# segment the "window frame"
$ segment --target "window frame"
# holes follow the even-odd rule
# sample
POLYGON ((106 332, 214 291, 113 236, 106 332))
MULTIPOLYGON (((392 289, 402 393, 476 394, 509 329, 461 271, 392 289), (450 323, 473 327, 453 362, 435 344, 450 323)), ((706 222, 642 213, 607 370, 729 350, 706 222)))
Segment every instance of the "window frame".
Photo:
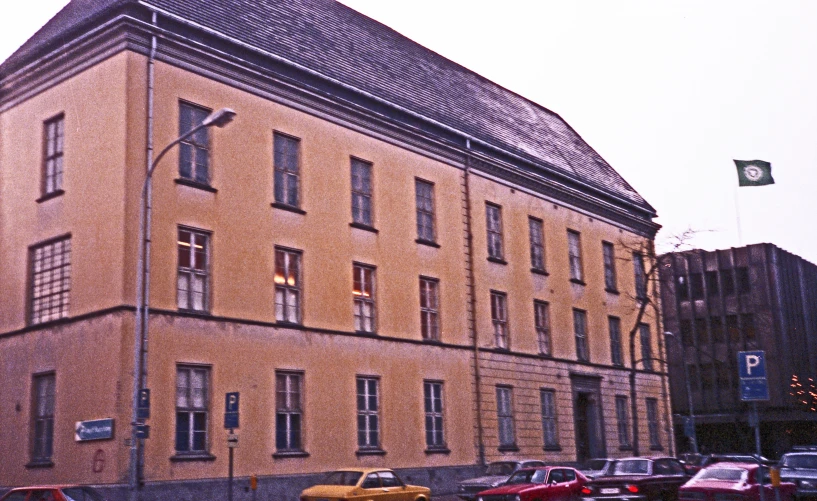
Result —
POLYGON ((440 334, 440 316, 439 312, 440 308, 439 279, 420 275, 419 280, 420 322, 421 334, 422 340, 437 342, 441 341, 440 334), (433 298, 429 302, 428 298, 433 298))
POLYGON ((550 305, 547 301, 534 300, 534 325, 537 336, 537 341, 540 355, 552 356, 552 351, 551 324, 550 319, 550 305))
POLYGON ((303 285, 302 271, 303 251, 279 246, 274 247, 274 272, 273 276, 275 311, 276 322, 280 323, 301 325, 303 321, 302 311, 303 285), (288 297, 294 297, 296 302, 294 306, 295 312, 295 321, 289 320, 288 310, 293 307, 288 302, 288 297), (295 285, 288 284, 293 258, 296 266, 294 274, 295 285), (282 258, 283 269, 279 270, 279 254, 282 258), (279 290, 283 298, 283 303, 279 302, 279 290), (279 271, 284 273, 279 280, 279 271))
POLYGON ((650 441, 650 450, 659 450, 663 449, 660 439, 660 427, 658 407, 658 400, 655 398, 648 398, 645 399, 646 413, 646 418, 648 426, 648 433, 650 441))
POLYGON ((510 339, 508 315, 508 310, 507 293, 494 290, 490 290, 490 302, 491 316, 494 333, 495 347, 501 349, 506 350, 510 350, 510 339))
MULTIPOLYGON (((209 186, 212 178, 211 165, 211 145, 209 127, 203 127, 193 134, 179 141, 178 166, 179 179, 192 183, 209 186), (191 149, 189 173, 185 173, 184 162, 185 152, 191 149), (204 155, 203 176, 200 175, 200 165, 197 161, 200 155, 204 155)), ((200 125, 204 119, 212 113, 212 109, 186 101, 180 99, 178 109, 179 136, 183 136, 200 125), (190 128, 185 130, 183 114, 185 109, 189 110, 190 116, 190 128)))
POLYGON ((357 420, 357 443, 359 451, 374 450, 381 450, 382 430, 380 415, 381 402, 380 399, 380 378, 376 376, 357 375, 356 378, 356 398, 357 420), (370 409, 372 396, 374 399, 374 409, 370 409), (360 392, 361 388, 360 383, 364 384, 363 393, 360 392), (362 429, 361 426, 365 421, 365 425, 362 429), (372 386, 375 390, 371 392, 372 386), (360 439, 366 437, 363 441, 360 439), (361 407, 361 403, 365 404, 361 407))
POLYGON ((54 433, 54 419, 56 403, 56 371, 39 372, 32 375, 31 397, 30 436, 30 462, 36 464, 49 464, 53 461, 54 433), (45 394, 41 394, 41 384, 45 386, 44 390, 45 394), (41 403, 41 397, 45 397, 45 401, 41 403), (41 407, 45 408, 41 414, 41 407))
POLYGON ((612 365, 622 367, 624 366, 623 348, 621 340, 621 321, 619 317, 613 316, 608 316, 608 330, 610 338, 611 361, 612 365))
POLYGON ((212 232, 200 229, 179 225, 177 229, 177 250, 176 254, 177 262, 177 278, 176 285, 177 299, 176 304, 179 311, 192 312, 202 314, 210 314, 210 296, 212 232), (190 238, 187 242, 190 250, 189 262, 190 266, 183 267, 180 261, 181 241, 181 232, 186 232, 190 234, 190 238), (203 253, 205 262, 201 270, 196 268, 195 236, 204 237, 205 248, 203 253), (194 276, 202 277, 203 288, 201 292, 202 306, 199 310, 193 306, 195 292, 192 285, 194 276), (189 275, 188 288, 184 291, 179 288, 179 281, 183 274, 189 275), (182 292, 186 292, 186 307, 180 305, 182 292))
POLYGON ((377 334, 377 311, 376 296, 377 292, 376 267, 371 265, 355 262, 353 264, 353 286, 352 288, 354 308, 355 332, 369 334, 377 334), (368 319, 370 326, 367 330, 364 325, 364 319, 368 319), (369 306, 370 312, 369 316, 365 315, 365 306, 369 306), (369 288, 368 297, 365 297, 366 292, 365 288, 367 283, 369 288), (361 285, 360 289, 355 289, 358 283, 361 285), (360 278, 357 277, 360 272, 360 278), (368 275, 368 281, 365 279, 368 275))
POLYGON ((273 130, 273 198, 275 206, 300 210, 301 206, 301 169, 302 165, 301 144, 301 139, 292 135, 279 131, 273 130), (278 162, 292 152, 282 151, 279 147, 279 141, 281 146, 286 143, 294 145, 294 165, 283 165, 278 162), (294 203, 289 198, 294 193, 294 203), (293 190, 291 183, 295 185, 293 190))
POLYGON ((513 407, 513 387, 508 385, 496 385, 497 419, 498 432, 497 437, 500 450, 513 450, 517 449, 515 433, 515 427, 513 407))
POLYGON ((291 370, 275 370, 275 447, 277 453, 292 453, 304 452, 304 442, 303 438, 304 424, 303 416, 304 412, 303 400, 304 386, 304 372, 291 370), (280 418, 285 417, 284 441, 283 448, 281 441, 280 418), (293 390, 292 381, 297 381, 297 390, 293 390), (297 430, 293 422, 293 417, 297 417, 297 430), (279 385, 282 380, 284 385, 282 391, 279 385), (284 401, 283 406, 280 399, 282 392, 284 401))
POLYGON ((613 243, 606 241, 602 241, 602 248, 604 271, 605 285, 605 289, 607 292, 616 293, 618 292, 617 285, 617 278, 615 258, 615 247, 613 243))
POLYGON ((72 279, 72 235, 68 233, 30 246, 28 250, 27 299, 26 304, 28 325, 38 325, 69 317, 72 279), (55 277, 58 271, 59 278, 49 282, 44 282, 51 277, 55 277), (43 314, 43 306, 47 306, 47 313, 43 314), (54 265, 56 256, 59 256, 59 262, 54 265), (55 297, 59 298, 56 304, 52 301, 55 297))
POLYGON ((581 244, 581 233, 575 230, 569 229, 567 230, 568 238, 568 255, 569 265, 570 281, 576 283, 583 285, 585 284, 584 280, 581 244))
POLYGON ((417 225, 417 241, 420 243, 436 244, 437 240, 435 204, 435 183, 419 178, 415 178, 415 201, 417 225), (428 197, 424 196, 421 192, 421 187, 428 190, 428 197), (420 201, 428 201, 423 203, 420 201))
POLYGON ((560 450, 557 407, 556 404, 556 390, 551 388, 540 388, 540 400, 541 418, 543 434, 543 448, 546 450, 560 450))
POLYGON ((546 261, 544 225, 542 220, 529 215, 528 220, 530 251, 531 271, 535 272, 546 273, 546 261))
POLYGON ((629 408, 628 397, 623 395, 616 395, 615 399, 617 435, 618 437, 620 450, 621 449, 627 450, 632 448, 632 443, 630 437, 630 427, 629 408))
POLYGON ((632 256, 634 275, 634 281, 635 295, 637 299, 643 300, 647 298, 647 279, 643 253, 637 252, 633 252, 632 256))
POLYGON ((211 402, 211 387, 212 367, 208 365, 176 363, 176 389, 174 401, 175 417, 174 448, 176 455, 209 455, 210 448, 211 402), (203 405, 198 407, 194 404, 190 405, 194 401, 192 381, 192 374, 197 371, 201 372, 203 376, 202 399, 203 405), (179 449, 179 438, 180 415, 183 413, 187 414, 188 421, 187 426, 187 449, 179 449), (188 371, 186 393, 187 406, 179 406, 180 381, 179 376, 182 371, 188 371), (203 434, 203 448, 195 449, 196 433, 203 434), (197 427, 195 420, 197 414, 204 414, 204 427, 197 427))
POLYGON ((59 113, 43 122, 43 144, 41 180, 41 200, 64 193, 63 189, 65 160, 65 113, 59 113))
POLYGON ((576 352, 577 360, 583 362, 589 362, 590 358, 588 334, 588 325, 587 311, 574 308, 573 313, 574 335, 576 347, 576 352), (577 321, 581 318, 581 322, 577 321))
POLYGON ((427 449, 432 450, 436 449, 439 450, 447 449, 445 434, 445 421, 444 412, 445 408, 444 395, 444 382, 437 380, 423 380, 423 387, 424 410, 425 422, 425 441, 427 449), (437 391, 435 395, 435 388, 437 391))
POLYGON ((502 206, 486 201, 485 205, 486 223, 486 238, 488 259, 495 262, 504 263, 504 245, 502 213, 502 206))
POLYGON ((644 370, 652 372, 655 366, 653 362, 652 351, 652 338, 649 324, 645 323, 640 323, 638 326, 641 349, 641 360, 644 370))
POLYGON ((370 228, 374 228, 373 171, 373 163, 353 156, 350 159, 351 195, 351 206, 352 220, 353 224, 360 225, 370 228), (356 179, 360 180, 356 187, 356 179))

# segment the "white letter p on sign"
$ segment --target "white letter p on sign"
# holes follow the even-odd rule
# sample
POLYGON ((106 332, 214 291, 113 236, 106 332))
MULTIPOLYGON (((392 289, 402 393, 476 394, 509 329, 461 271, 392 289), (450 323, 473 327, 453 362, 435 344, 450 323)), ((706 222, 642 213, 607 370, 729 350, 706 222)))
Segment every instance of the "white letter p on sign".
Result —
POLYGON ((751 376, 752 372, 752 368, 756 367, 760 365, 760 357, 756 355, 746 355, 746 367, 747 375, 751 376))

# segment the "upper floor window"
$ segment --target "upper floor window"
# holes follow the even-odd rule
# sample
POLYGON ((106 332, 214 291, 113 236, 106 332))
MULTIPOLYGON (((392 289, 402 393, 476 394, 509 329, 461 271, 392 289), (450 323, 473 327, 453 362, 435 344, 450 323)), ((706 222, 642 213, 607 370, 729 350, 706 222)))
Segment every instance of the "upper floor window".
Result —
POLYGON ((580 233, 572 230, 568 230, 568 240, 569 262, 570 279, 573 281, 583 283, 583 275, 582 260, 580 238, 580 233))
POLYGON ((445 447, 445 441, 443 425, 443 383, 436 381, 424 381, 424 400, 425 418, 426 444, 429 449, 445 447))
POLYGON ((209 367, 178 365, 177 369, 176 392, 176 451, 182 453, 202 453, 208 450, 209 383, 209 367))
POLYGON ((42 184, 42 195, 45 196, 58 193, 62 190, 63 184, 63 164, 64 142, 64 115, 60 114, 44 123, 44 158, 42 184))
POLYGON ((497 407, 498 433, 499 444, 500 448, 511 448, 516 447, 515 438, 515 430, 512 404, 512 388, 505 386, 496 386, 497 407))
POLYGON ((373 333, 376 331, 375 316, 375 268, 370 266, 359 264, 354 264, 353 269, 353 286, 354 308, 355 330, 359 332, 373 333))
POLYGON ((607 242, 602 242, 605 288, 608 291, 613 292, 617 291, 617 282, 615 260, 615 251, 614 244, 607 242))
POLYGON ((703 277, 701 273, 690 273, 689 277, 690 281, 690 292, 692 300, 704 299, 704 294, 703 277))
MULTIPOLYGON (((209 184, 210 177, 209 166, 209 132, 207 127, 203 127, 179 143, 179 177, 202 184, 209 184)), ((179 135, 185 134, 201 124, 209 114, 210 110, 180 101, 179 106, 179 135)))
POLYGON ((545 272, 545 257, 544 238, 543 223, 540 219, 529 217, 529 231, 530 245, 531 267, 533 270, 545 272))
POLYGON ((735 269, 737 281, 737 288, 739 294, 745 294, 751 292, 751 284, 749 271, 748 267, 739 267, 735 269))
POLYGON ((623 366, 623 358, 622 351, 620 319, 611 315, 608 319, 609 334, 610 338, 611 359, 612 365, 623 366))
POLYGON ((439 282, 435 279, 424 277, 420 277, 420 302, 421 324, 421 334, 423 339, 435 341, 440 341, 439 324, 439 282))
POLYGON ((723 287, 723 292, 724 296, 734 296, 736 291, 735 278, 733 270, 729 269, 724 269, 720 271, 721 279, 723 287))
POLYGON ((208 311, 209 265, 209 234, 201 231, 185 228, 178 228, 178 253, 177 298, 178 309, 198 311, 208 311))
POLYGON ((276 320, 280 322, 301 323, 301 280, 300 276, 301 260, 301 252, 289 249, 275 248, 275 273, 274 277, 275 289, 275 304, 276 320))
POLYGON ((31 324, 36 324, 67 317, 69 312, 69 297, 71 286, 71 240, 69 235, 34 246, 29 250, 30 270, 30 290, 29 319, 31 324))
POLYGON ((642 363, 645 370, 652 371, 654 367, 653 366, 651 339, 649 324, 639 324, 639 331, 641 346, 641 353, 642 363))
POLYGON ((302 382, 303 374, 296 372, 276 372, 276 450, 281 451, 302 451, 302 422, 303 418, 302 395, 302 382))
POLYGON ((690 297, 690 293, 689 286, 687 278, 683 275, 675 276, 676 293, 680 301, 687 301, 690 297))
POLYGON ((544 448, 552 448, 559 447, 557 419, 555 396, 555 390, 549 389, 540 389, 541 416, 543 432, 544 448))
POLYGON ((495 340, 496 348, 509 349, 508 317, 507 319, 507 297, 505 293, 495 291, 491 291, 491 316, 494 329, 495 340))
POLYGON ((586 311, 575 309, 573 311, 574 329, 577 357, 578 361, 589 361, 589 349, 587 335, 587 316, 586 311))
POLYGON ((378 379, 374 377, 357 377, 357 401, 358 423, 358 445, 360 449, 376 449, 380 447, 379 404, 378 379))
POLYGON ((33 382, 32 417, 31 454, 32 462, 46 462, 51 460, 53 452, 54 419, 55 399, 55 373, 34 375, 33 382))
POLYGON ((372 204, 372 164, 352 157, 351 164, 352 192, 352 216, 353 222, 359 224, 371 227, 373 226, 372 204))
POLYGON ((426 242, 436 242, 434 203, 434 184, 420 179, 415 179, 415 184, 417 231, 417 236, 418 240, 426 242))
POLYGON ((274 193, 275 203, 295 208, 300 208, 299 196, 300 140, 275 131, 274 136, 274 193))
POLYGON ((501 207, 486 202, 486 217, 487 237, 488 255, 489 259, 502 260, 504 255, 503 248, 503 235, 502 224, 501 207))
POLYGON ((534 313, 535 327, 537 335, 537 339, 540 353, 546 355, 551 355, 552 351, 550 326, 549 303, 534 300, 534 313))
POLYGON ((643 299, 647 297, 647 278, 645 270, 644 257, 641 253, 633 253, 634 278, 636 297, 640 299, 643 299))
POLYGON ((719 285, 719 275, 718 271, 712 271, 706 271, 705 274, 706 287, 707 291, 707 296, 712 297, 718 297, 720 288, 719 285))

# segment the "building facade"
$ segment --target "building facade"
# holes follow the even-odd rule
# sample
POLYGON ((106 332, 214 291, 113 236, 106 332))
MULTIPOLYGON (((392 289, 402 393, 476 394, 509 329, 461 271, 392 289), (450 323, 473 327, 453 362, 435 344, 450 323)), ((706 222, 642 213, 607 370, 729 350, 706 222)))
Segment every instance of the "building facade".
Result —
MULTIPOLYGON (((713 251, 694 250, 661 256, 662 304, 666 329, 673 333, 679 343, 669 342, 669 369, 673 409, 681 415, 689 416, 688 394, 691 394, 699 449, 706 451, 755 451, 754 431, 748 425, 748 415, 752 404, 740 400, 738 381, 737 351, 765 350, 770 400, 758 403, 761 423, 762 450, 770 457, 777 457, 794 446, 817 443, 817 389, 814 384, 817 374, 817 319, 814 314, 817 303, 817 266, 771 244, 757 244, 744 247, 713 251), (686 373, 690 384, 685 384, 686 373)), ((685 444, 682 422, 675 420, 679 444, 685 444)))
POLYGON ((643 278, 643 255, 657 231, 654 210, 556 114, 513 94, 334 1, 97 1, 73 1, 0 67, 0 371, 0 485, 75 482, 106 486, 119 499, 134 480, 143 497, 221 498, 228 469, 227 393, 240 395, 234 473, 241 483, 254 474, 266 494, 293 500, 318 472, 351 465, 394 467, 408 480, 451 493, 454 479, 472 474, 486 460, 535 456, 563 464, 601 455, 631 455, 634 449, 673 452, 666 375, 661 364, 663 345, 654 316, 641 319, 635 402, 630 401, 628 334, 636 321, 634 300, 643 278), (146 171, 164 148, 225 106, 238 114, 225 128, 204 128, 180 141, 157 165, 151 188, 149 313, 144 343, 135 327, 142 188, 146 171), (132 422, 142 423, 137 441, 130 439, 132 422), (640 415, 633 437, 631 408, 640 415))

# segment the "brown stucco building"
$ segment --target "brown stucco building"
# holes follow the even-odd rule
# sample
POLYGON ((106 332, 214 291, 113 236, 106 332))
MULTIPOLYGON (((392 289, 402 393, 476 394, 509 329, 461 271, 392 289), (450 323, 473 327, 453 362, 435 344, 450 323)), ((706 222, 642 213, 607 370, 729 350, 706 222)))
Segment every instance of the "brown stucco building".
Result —
MULTIPOLYGON (((290 500, 319 472, 342 466, 387 465, 442 493, 484 461, 525 456, 566 464, 591 456, 633 454, 633 446, 672 453, 666 378, 660 366, 637 365, 638 435, 631 436, 627 334, 636 320, 633 304, 638 268, 631 249, 648 249, 657 229, 654 210, 561 117, 433 53, 359 13, 333 1, 73 0, 0 67, 0 467, 0 485, 75 482, 107 486, 115 499, 125 496, 135 449, 144 458, 137 470, 142 497, 222 498, 228 466, 227 430, 223 426, 226 393, 240 393, 239 447, 233 451, 237 482, 257 474, 262 494, 290 500), (140 206, 145 171, 163 148, 225 106, 238 114, 226 128, 203 128, 164 155, 152 178, 148 330, 142 351, 135 332, 140 206), (150 417, 137 417, 150 437, 131 441, 135 390, 150 389, 150 417), (145 370, 133 370, 143 352, 145 370)), ((643 318, 641 354, 663 354, 655 318, 643 318)))
MULTIPOLYGON (((661 256, 661 290, 665 326, 680 343, 669 342, 669 369, 673 410, 680 415, 689 416, 688 396, 683 364, 687 364, 699 449, 710 452, 755 451, 754 433, 747 422, 752 404, 739 399, 738 351, 765 350, 769 400, 758 403, 761 425, 762 449, 767 456, 775 458, 795 445, 814 444, 817 440, 817 402, 814 383, 817 375, 817 266, 772 244, 757 244, 743 247, 711 251, 693 250, 661 256)), ((676 419, 678 443, 686 446, 681 419, 676 419)))

